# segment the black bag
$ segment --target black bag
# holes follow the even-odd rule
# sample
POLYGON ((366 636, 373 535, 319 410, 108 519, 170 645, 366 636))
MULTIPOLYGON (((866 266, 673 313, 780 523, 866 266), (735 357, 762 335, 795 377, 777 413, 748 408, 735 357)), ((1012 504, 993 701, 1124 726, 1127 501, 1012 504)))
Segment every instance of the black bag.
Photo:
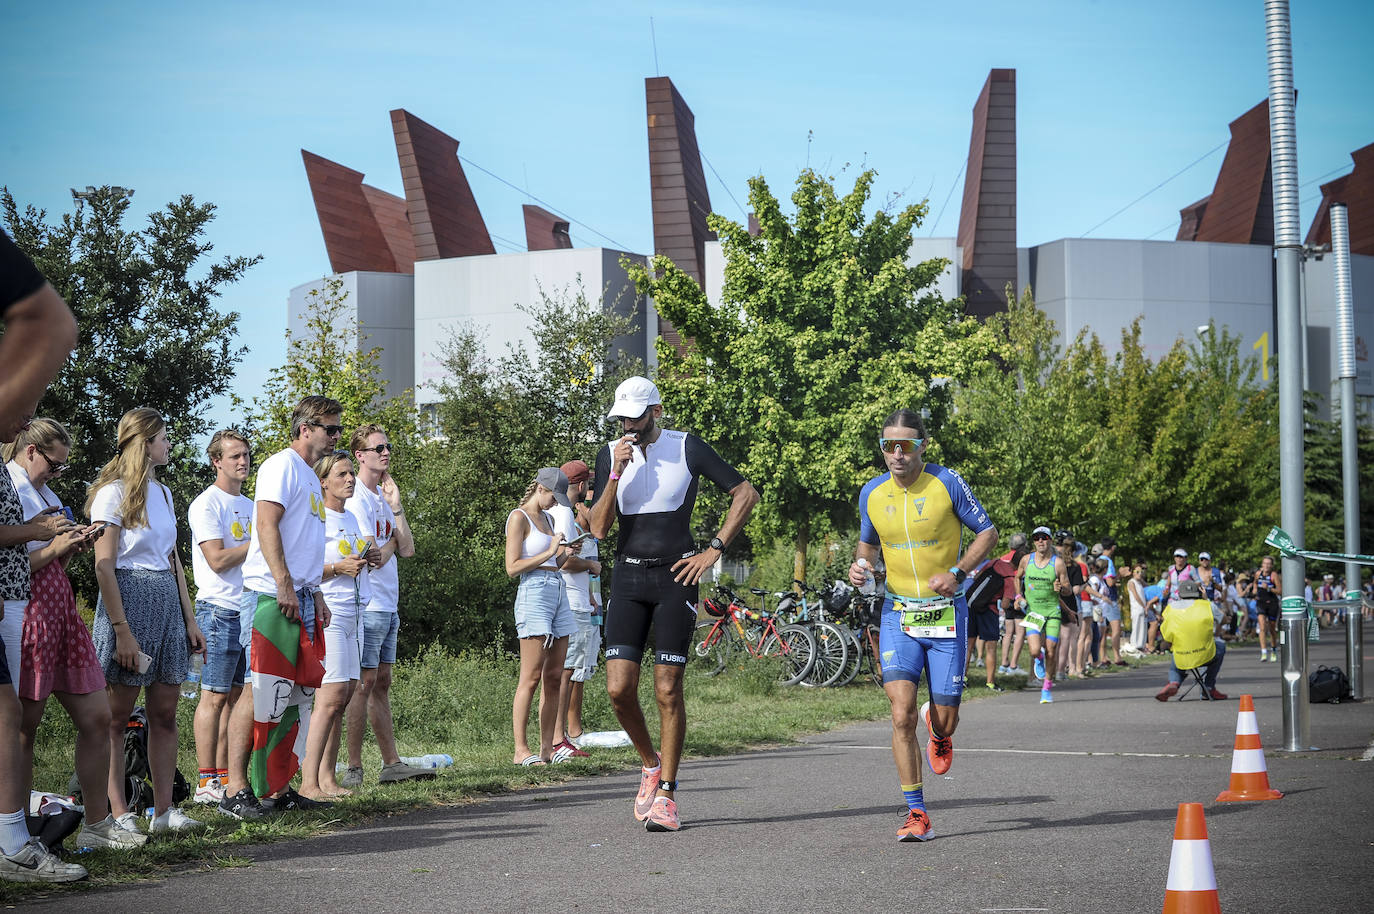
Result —
POLYGON ((1320 666, 1309 675, 1309 703, 1339 703, 1342 699, 1351 698, 1350 684, 1344 671, 1338 667, 1320 666))
POLYGON ((998 602, 1004 592, 1006 576, 997 570, 998 561, 994 561, 989 563, 973 577, 965 593, 968 608, 972 612, 996 611, 998 602))
MULTIPOLYGON (((142 707, 136 707, 131 714, 126 726, 124 741, 124 749, 126 772, 126 801, 130 810, 140 813, 154 803, 148 752, 146 710, 142 707)), ((173 804, 184 802, 191 794, 190 785, 178 769, 174 772, 173 795, 173 804)))

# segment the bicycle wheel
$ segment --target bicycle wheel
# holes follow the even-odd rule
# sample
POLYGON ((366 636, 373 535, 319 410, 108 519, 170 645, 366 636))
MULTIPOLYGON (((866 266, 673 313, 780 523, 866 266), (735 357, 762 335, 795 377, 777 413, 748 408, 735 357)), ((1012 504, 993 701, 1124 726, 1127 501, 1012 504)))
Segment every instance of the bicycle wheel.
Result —
POLYGON ((864 627, 864 639, 868 649, 870 665, 869 674, 871 681, 880 686, 883 684, 883 678, 879 648, 880 642, 880 631, 878 626, 870 624, 864 627))
POLYGON ((807 687, 825 687, 833 685, 845 673, 848 649, 846 641, 839 627, 829 622, 814 622, 811 627, 812 633, 816 643, 816 655, 811 670, 800 684, 807 687))
POLYGON ((694 630, 692 645, 689 654, 689 667, 694 671, 708 677, 716 676, 724 670, 731 652, 732 634, 725 624, 717 625, 716 620, 706 620, 698 623, 694 630))
POLYGON ((845 639, 846 649, 846 659, 844 668, 841 674, 832 685, 837 687, 846 686, 854 680, 862 669, 864 662, 864 648, 852 629, 847 625, 839 625, 840 630, 845 639))
POLYGON ((801 682, 809 672, 815 660, 816 642, 810 631, 800 626, 792 625, 785 625, 768 635, 759 648, 759 654, 766 656, 778 655, 784 659, 783 670, 779 678, 780 683, 789 685, 801 682))

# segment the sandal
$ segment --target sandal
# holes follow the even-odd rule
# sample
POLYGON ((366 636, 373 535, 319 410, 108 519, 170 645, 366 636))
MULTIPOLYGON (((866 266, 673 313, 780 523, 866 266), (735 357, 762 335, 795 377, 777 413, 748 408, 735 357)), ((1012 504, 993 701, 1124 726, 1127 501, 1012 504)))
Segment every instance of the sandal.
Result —
POLYGON ((521 766, 528 767, 543 766, 547 764, 543 758, 535 753, 534 753, 517 763, 521 766))

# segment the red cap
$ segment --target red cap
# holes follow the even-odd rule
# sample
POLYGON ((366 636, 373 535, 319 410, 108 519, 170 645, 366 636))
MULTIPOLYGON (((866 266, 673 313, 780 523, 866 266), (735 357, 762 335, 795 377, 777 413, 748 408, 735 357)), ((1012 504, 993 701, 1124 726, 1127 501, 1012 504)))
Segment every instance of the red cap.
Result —
POLYGON ((590 477, 590 470, 587 464, 580 460, 573 460, 563 464, 560 468, 571 485, 585 480, 590 477))

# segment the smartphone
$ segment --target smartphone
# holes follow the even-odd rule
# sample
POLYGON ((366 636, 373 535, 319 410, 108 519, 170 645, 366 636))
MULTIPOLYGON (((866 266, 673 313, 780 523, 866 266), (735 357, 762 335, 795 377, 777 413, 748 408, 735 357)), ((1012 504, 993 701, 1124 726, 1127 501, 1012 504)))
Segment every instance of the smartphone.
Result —
POLYGON ((152 663, 152 657, 144 652, 139 651, 136 656, 137 672, 141 674, 146 674, 152 663))
POLYGON ((591 532, 585 532, 572 539, 565 541, 564 545, 571 546, 577 546, 590 539, 594 539, 594 538, 591 532))

